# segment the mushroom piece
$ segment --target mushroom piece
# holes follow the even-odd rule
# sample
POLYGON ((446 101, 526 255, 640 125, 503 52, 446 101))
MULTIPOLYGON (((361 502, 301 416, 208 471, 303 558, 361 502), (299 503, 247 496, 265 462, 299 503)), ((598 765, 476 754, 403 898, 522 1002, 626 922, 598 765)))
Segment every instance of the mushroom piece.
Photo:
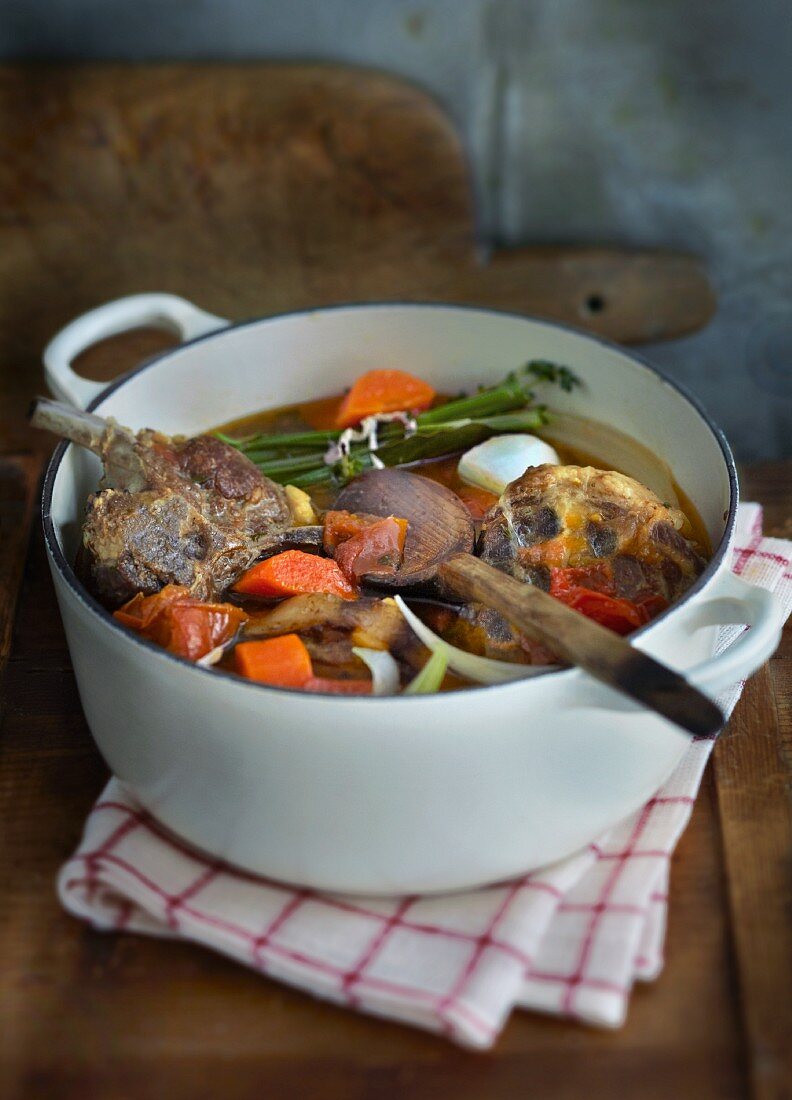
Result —
POLYGON ((420 667, 427 653, 410 629, 394 601, 363 596, 350 602, 332 594, 311 593, 287 598, 275 606, 257 610, 247 607, 249 618, 243 631, 246 638, 261 638, 296 633, 303 638, 314 660, 323 666, 352 669, 360 663, 352 651, 353 647, 387 650, 406 668, 413 671, 420 667))

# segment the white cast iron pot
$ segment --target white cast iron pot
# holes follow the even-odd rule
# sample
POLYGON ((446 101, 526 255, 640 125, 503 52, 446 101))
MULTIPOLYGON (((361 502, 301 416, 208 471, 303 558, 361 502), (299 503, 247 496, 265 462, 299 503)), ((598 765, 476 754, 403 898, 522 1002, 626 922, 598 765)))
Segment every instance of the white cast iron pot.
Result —
MULTIPOLYGON (((100 476, 97 459, 73 445, 57 447, 46 477, 42 510, 48 553, 83 707, 97 744, 113 771, 163 824, 192 844, 241 867, 291 883, 332 890, 377 893, 443 891, 503 879, 570 854, 639 806, 666 779, 684 752, 689 738, 665 720, 640 709, 575 669, 527 681, 444 695, 399 698, 331 697, 275 689, 196 667, 121 629, 86 591, 71 571, 85 502, 100 476)), ((570 365, 585 383, 571 394, 552 391, 555 406, 612 424, 668 459, 678 484, 698 509, 717 551, 707 570, 682 601, 635 635, 635 644, 681 671, 712 694, 754 671, 778 645, 780 613, 767 593, 737 580, 728 569, 737 497, 735 468, 726 442, 694 400, 628 351, 557 325, 481 309, 411 305, 362 305, 305 312, 233 325, 170 295, 151 294, 114 301, 76 320, 55 338, 45 352, 46 377, 54 394, 134 427, 192 434, 256 410, 338 392, 371 366, 407 368, 447 393, 495 381, 532 357, 570 365), (153 324, 176 330, 186 342, 105 388, 76 376, 69 362, 91 342, 136 326, 153 324), (726 622, 752 625, 726 654, 712 658, 717 625, 726 622)))

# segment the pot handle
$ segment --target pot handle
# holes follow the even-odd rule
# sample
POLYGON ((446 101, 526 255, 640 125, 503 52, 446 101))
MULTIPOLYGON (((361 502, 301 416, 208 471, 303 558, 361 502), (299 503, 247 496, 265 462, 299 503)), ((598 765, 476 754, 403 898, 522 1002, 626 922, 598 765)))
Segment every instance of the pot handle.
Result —
POLYGON ((183 342, 229 325, 228 320, 202 310, 183 298, 166 293, 147 293, 128 296, 108 302, 80 316, 68 324, 50 342, 43 352, 44 372, 48 387, 55 397, 84 409, 109 385, 82 378, 73 370, 71 364, 78 355, 96 342, 135 328, 150 326, 176 333, 183 342))
MULTIPOLYGON (((785 612, 780 602, 766 589, 751 584, 727 571, 716 580, 711 598, 704 596, 694 610, 684 629, 692 631, 707 626, 747 625, 750 629, 743 631, 736 640, 721 653, 687 670, 678 669, 692 685, 713 697, 757 671, 778 647, 785 618, 785 612)), ((578 705, 610 710, 637 712, 639 708, 634 701, 587 677, 581 683, 586 690, 579 690, 578 705)))
POLYGON ((746 624, 749 628, 721 653, 687 671, 685 675, 690 682, 710 695, 715 695, 739 681, 748 678, 768 660, 779 644, 785 619, 784 610, 780 602, 766 589, 749 583, 729 571, 719 579, 716 593, 695 609, 690 629, 716 625, 746 624))

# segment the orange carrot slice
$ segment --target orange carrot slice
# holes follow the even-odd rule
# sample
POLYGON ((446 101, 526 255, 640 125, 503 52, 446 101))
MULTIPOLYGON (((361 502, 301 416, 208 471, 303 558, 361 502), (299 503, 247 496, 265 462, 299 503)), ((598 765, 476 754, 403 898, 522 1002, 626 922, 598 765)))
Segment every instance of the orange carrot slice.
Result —
POLYGON ((343 400, 336 419, 336 427, 343 429, 357 424, 367 416, 398 411, 416 412, 424 410, 430 406, 437 393, 429 384, 405 371, 397 370, 372 370, 359 377, 343 400))
POLYGON ((280 598, 308 593, 330 593, 349 600, 357 599, 357 593, 335 561, 300 551, 295 550, 283 552, 257 564, 247 571, 233 587, 236 592, 263 598, 280 598))
POLYGON ((295 633, 267 639, 240 643, 234 649, 235 670, 242 676, 268 685, 289 688, 302 688, 314 677, 310 655, 303 641, 295 633))

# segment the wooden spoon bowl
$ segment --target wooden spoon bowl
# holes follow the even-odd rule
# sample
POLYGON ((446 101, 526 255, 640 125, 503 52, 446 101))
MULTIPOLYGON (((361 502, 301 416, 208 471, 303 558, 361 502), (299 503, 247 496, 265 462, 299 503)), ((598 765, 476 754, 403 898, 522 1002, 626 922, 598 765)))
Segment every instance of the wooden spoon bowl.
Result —
POLYGON ((476 533, 470 512, 455 493, 439 483, 396 468, 370 471, 356 478, 343 489, 335 501, 334 508, 356 513, 398 517, 409 521, 401 566, 396 574, 370 574, 364 578, 365 582, 394 589, 436 586, 439 566, 457 553, 472 554, 476 533))

